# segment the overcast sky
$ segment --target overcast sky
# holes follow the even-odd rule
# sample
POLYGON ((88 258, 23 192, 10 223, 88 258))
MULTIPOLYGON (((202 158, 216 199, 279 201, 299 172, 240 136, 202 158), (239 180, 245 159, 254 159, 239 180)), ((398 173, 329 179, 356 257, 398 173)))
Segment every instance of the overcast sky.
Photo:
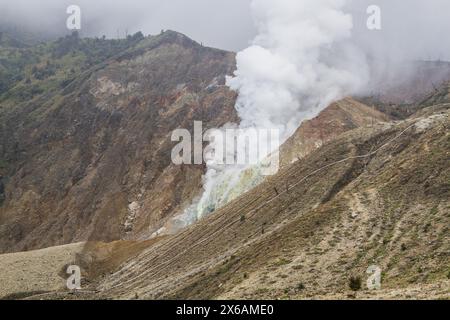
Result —
POLYGON ((44 30, 48 32, 66 32, 65 22, 67 18, 66 9, 71 4, 79 5, 82 11, 82 34, 87 35, 117 37, 118 32, 121 37, 128 33, 142 31, 146 34, 157 34, 163 29, 169 29, 181 32, 200 42, 212 46, 230 50, 238 50, 247 46, 255 32, 250 12, 250 0, 38 0, 0 0, 0 20, 25 25, 32 25, 34 30, 44 30))
MULTIPOLYGON (((0 0, 0 23, 16 24, 31 27, 35 32, 65 33, 66 10, 69 4, 79 5, 82 10, 82 34, 99 36, 106 35, 110 37, 124 36, 126 31, 131 33, 141 30, 146 34, 157 34, 162 29, 172 29, 186 34, 192 38, 207 45, 235 51, 243 49, 250 43, 256 32, 251 16, 250 7, 250 0, 73 0, 0 0)), ((450 43, 447 38, 450 33, 450 0, 349 0, 355 26, 355 41, 367 49, 421 59, 450 59, 450 43), (368 31, 366 27, 367 16, 366 11, 369 4, 378 4, 382 10, 382 31, 368 31)))

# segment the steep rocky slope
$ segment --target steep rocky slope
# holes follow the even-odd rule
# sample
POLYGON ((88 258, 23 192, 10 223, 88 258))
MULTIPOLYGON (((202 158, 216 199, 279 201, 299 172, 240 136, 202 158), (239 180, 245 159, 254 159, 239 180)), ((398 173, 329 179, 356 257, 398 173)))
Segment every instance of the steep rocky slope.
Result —
POLYGON ((395 298, 410 299, 449 298, 450 290, 449 271, 450 174, 448 164, 449 154, 450 105, 449 101, 424 109, 406 121, 377 123, 350 131, 325 144, 301 160, 287 166, 277 175, 208 217, 178 234, 143 242, 87 243, 73 262, 83 267, 84 290, 74 295, 63 291, 37 294, 20 292, 21 296, 31 298, 84 299, 137 298, 144 299, 167 298, 278 298, 288 299, 309 298, 395 298), (377 291, 364 290, 367 267, 375 264, 382 269, 382 289, 377 291), (348 288, 350 277, 362 278, 362 291, 355 293, 348 288))
POLYGON ((280 173, 220 210, 177 235, 156 239, 140 248, 125 243, 111 245, 88 243, 78 259, 92 285, 86 285, 85 290, 75 295, 68 295, 63 292, 37 296, 41 298, 131 298, 153 299, 158 298, 280 298, 287 299, 310 298, 424 298, 449 298, 450 290, 449 271, 450 173, 448 163, 450 148, 450 104, 446 103, 424 109, 412 118, 397 123, 380 123, 344 133, 304 158, 286 167, 280 173), (366 269, 373 264, 382 269, 382 289, 378 291, 365 291, 366 269), (362 278, 362 291, 355 293, 348 288, 350 277, 362 278), (89 265, 94 266, 101 273, 89 272, 89 265))
MULTIPOLYGON (((178 235, 161 240, 99 283, 97 297, 132 298, 136 296, 143 298, 267 298, 347 297, 349 278, 353 276, 366 279, 366 269, 371 265, 378 265, 382 270, 382 284, 385 297, 418 298, 449 297, 449 264, 450 240, 448 236, 450 219, 449 122, 449 103, 433 108, 414 118, 394 124, 379 124, 374 127, 354 130, 327 144, 304 159, 286 168, 282 172, 224 208, 178 235)), ((364 292, 367 297, 378 297, 379 293, 364 292)))
POLYGON ((216 127, 236 120, 234 108, 235 94, 224 87, 225 76, 232 73, 235 67, 234 54, 204 47, 180 34, 169 31, 160 35, 129 43, 129 48, 82 72, 62 90, 48 91, 24 102, 14 102, 9 99, 1 101, 1 172, 2 200, 0 204, 0 252, 12 252, 88 240, 112 240, 137 237, 141 234, 150 234, 159 228, 169 216, 200 192, 203 166, 173 166, 170 158, 172 130, 179 128, 191 129, 195 120, 203 120, 205 126, 216 127))
POLYGON ((389 116, 350 98, 347 98, 332 104, 313 119, 304 122, 294 134, 281 148, 281 165, 285 166, 295 161, 302 159, 313 151, 319 148, 326 143, 331 141, 344 132, 352 130, 357 128, 373 126, 381 122, 387 122, 390 120, 389 116))
POLYGON ((372 91, 368 92, 365 97, 358 97, 358 99, 367 104, 373 106, 382 112, 397 120, 406 119, 428 104, 421 102, 428 98, 435 96, 439 92, 442 85, 450 81, 450 62, 442 61, 415 61, 411 62, 396 63, 393 67, 394 73, 384 69, 390 67, 384 66, 379 69, 387 71, 387 74, 380 74, 374 78, 378 79, 371 84, 372 91))

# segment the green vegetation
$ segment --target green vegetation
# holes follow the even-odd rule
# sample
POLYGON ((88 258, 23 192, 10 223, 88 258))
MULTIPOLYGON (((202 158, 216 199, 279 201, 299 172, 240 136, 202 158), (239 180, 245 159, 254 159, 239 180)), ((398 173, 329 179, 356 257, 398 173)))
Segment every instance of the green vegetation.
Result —
POLYGON ((0 169, 6 169, 8 165, 9 164, 5 161, 7 160, 1 159, 0 159, 0 169))
POLYGON ((361 277, 357 276, 351 276, 349 280, 349 287, 351 290, 356 292, 357 291, 361 290, 362 286, 362 282, 361 277))
POLYGON ((125 39, 109 40, 102 38, 80 38, 77 31, 55 41, 43 43, 31 46, 24 45, 16 46, 10 41, 6 41, 4 34, 0 41, 0 103, 13 105, 21 102, 28 101, 42 94, 64 88, 85 71, 94 66, 121 53, 134 46, 145 37, 139 32, 125 39))
POLYGON ((438 214, 438 205, 435 206, 431 209, 430 214, 432 216, 434 216, 438 214))

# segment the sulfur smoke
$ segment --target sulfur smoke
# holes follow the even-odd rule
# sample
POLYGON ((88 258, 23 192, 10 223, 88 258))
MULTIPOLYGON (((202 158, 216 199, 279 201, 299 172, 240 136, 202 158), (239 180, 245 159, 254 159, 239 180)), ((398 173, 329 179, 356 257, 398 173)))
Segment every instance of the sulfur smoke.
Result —
MULTIPOLYGON (((258 32, 251 46, 237 54, 237 69, 234 75, 227 80, 229 87, 238 92, 236 109, 241 120, 239 128, 245 130, 250 128, 263 129, 279 129, 280 139, 275 149, 279 148, 280 144, 290 137, 303 121, 316 115, 333 101, 358 91, 365 86, 368 80, 368 67, 364 56, 350 41, 353 25, 352 16, 344 12, 347 0, 253 0, 251 4, 252 13, 258 32)), ((258 173, 244 166, 221 166, 209 165, 204 180, 204 191, 200 199, 189 208, 179 219, 185 223, 200 218, 221 206, 259 182, 261 178, 258 173)))
POLYGON ((368 79, 368 68, 363 54, 356 49, 349 41, 351 37, 353 25, 352 16, 343 12, 347 0, 254 0, 251 5, 258 32, 252 46, 238 53, 235 77, 228 80, 228 85, 239 93, 236 109, 242 121, 241 127, 276 127, 282 131, 282 140, 288 138, 304 119, 313 117, 332 101, 359 90, 365 85, 368 79))

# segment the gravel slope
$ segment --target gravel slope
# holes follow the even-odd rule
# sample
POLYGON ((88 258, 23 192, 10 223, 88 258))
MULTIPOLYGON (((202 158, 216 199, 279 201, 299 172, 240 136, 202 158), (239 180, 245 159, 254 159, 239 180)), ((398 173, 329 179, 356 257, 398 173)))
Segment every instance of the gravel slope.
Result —
POLYGON ((63 276, 65 267, 75 261, 76 255, 83 250, 84 245, 82 242, 73 244, 49 248, 40 250, 0 255, 0 298, 22 298, 34 294, 59 290, 65 288, 66 280, 63 276))

